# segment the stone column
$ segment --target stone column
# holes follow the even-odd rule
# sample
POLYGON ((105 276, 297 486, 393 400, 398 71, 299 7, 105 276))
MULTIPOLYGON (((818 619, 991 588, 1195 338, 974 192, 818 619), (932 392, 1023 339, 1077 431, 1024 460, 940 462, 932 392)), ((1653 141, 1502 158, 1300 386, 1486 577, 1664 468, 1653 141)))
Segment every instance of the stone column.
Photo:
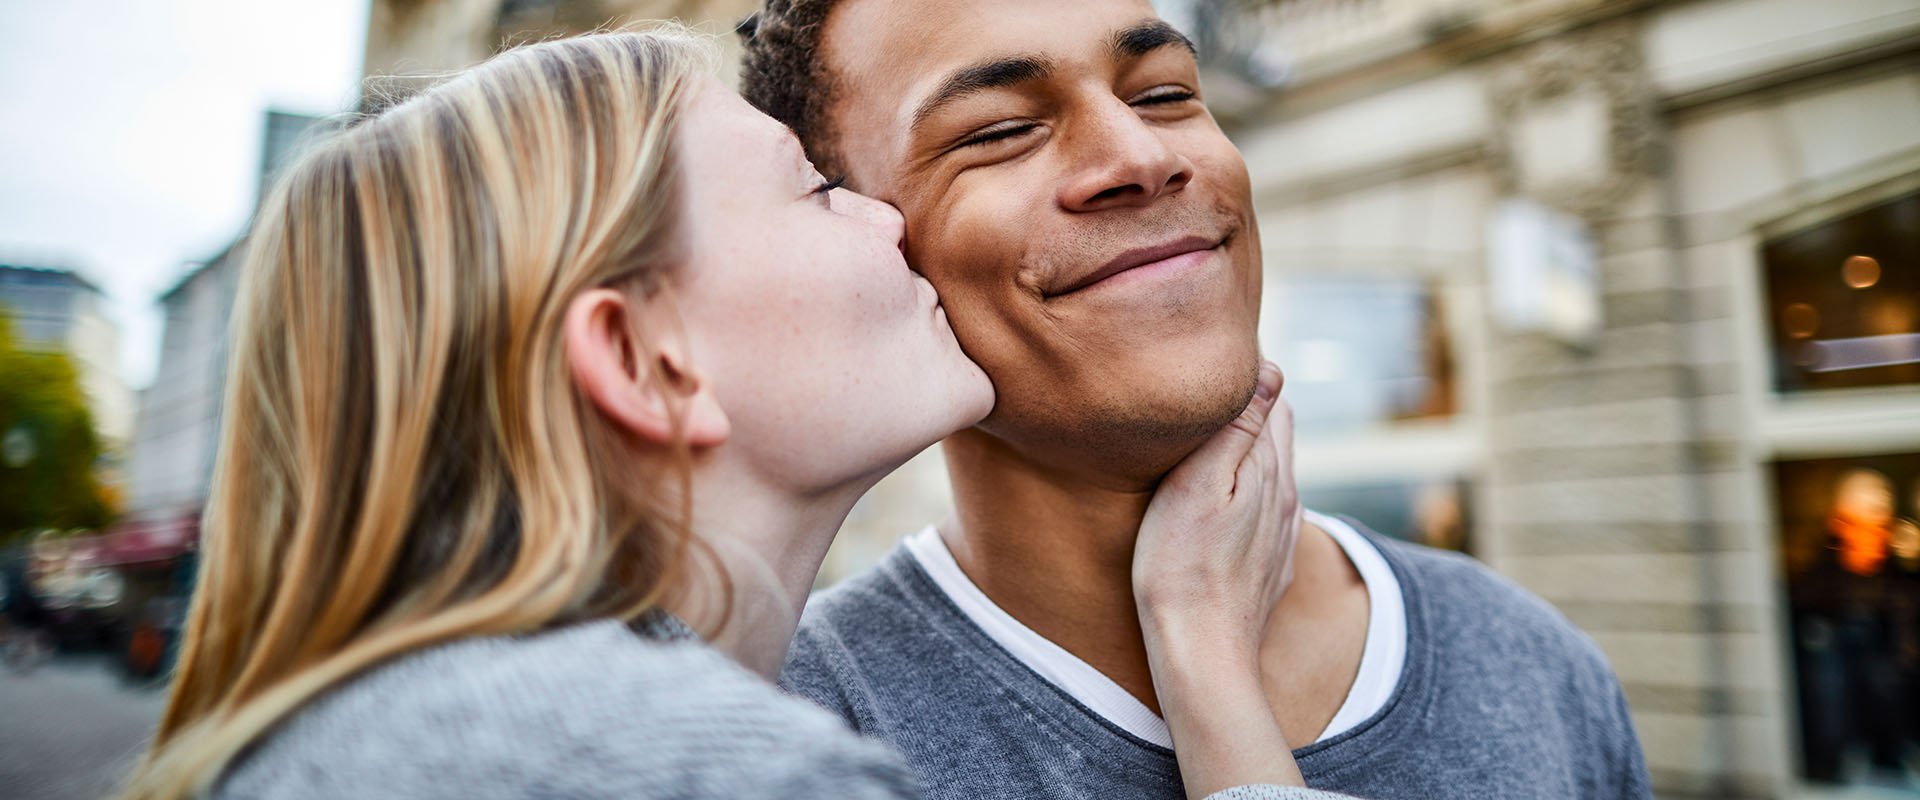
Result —
POLYGON ((1661 796, 1765 797, 1779 766, 1766 763, 1777 748, 1744 748, 1740 729, 1775 730, 1778 724, 1747 725, 1774 705, 1764 701, 1767 689, 1737 678, 1732 640, 1758 626, 1762 604, 1732 602, 1732 590, 1757 563, 1720 497, 1737 457, 1728 435, 1714 432, 1707 398, 1732 391, 1728 365, 1693 346, 1692 322, 1729 313, 1726 293, 1692 291, 1670 229, 1662 133, 1642 61, 1638 31, 1630 18, 1559 35, 1514 50, 1489 65, 1491 104, 1497 114, 1491 161, 1502 194, 1533 199, 1585 222, 1598 256, 1602 322, 1590 341, 1573 344, 1492 326, 1489 378, 1489 454, 1484 493, 1486 556, 1494 566, 1550 601, 1599 642, 1621 678, 1661 796))

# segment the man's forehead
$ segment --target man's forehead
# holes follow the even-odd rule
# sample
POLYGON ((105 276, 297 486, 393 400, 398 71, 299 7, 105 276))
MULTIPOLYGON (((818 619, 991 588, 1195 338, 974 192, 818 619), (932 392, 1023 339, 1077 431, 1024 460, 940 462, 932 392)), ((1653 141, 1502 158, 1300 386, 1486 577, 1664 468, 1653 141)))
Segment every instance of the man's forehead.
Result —
POLYGON ((829 18, 824 44, 825 54, 839 81, 861 91, 900 96, 938 84, 950 71, 1000 59, 1031 57, 1060 61, 1083 55, 1104 53, 1117 31, 1158 18, 1148 0, 845 0, 829 18))

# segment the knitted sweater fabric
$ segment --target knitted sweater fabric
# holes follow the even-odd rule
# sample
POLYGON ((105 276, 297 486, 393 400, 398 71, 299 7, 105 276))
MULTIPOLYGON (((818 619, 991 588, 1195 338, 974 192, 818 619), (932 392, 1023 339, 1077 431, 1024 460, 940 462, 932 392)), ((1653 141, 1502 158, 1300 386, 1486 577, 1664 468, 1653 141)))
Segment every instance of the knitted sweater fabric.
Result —
MULTIPOLYGON (((901 757, 889 747, 849 732, 844 722, 807 702, 792 698, 703 642, 670 616, 655 615, 634 626, 604 619, 530 635, 469 638, 411 653, 363 673, 310 701, 236 759, 214 787, 214 798, 464 798, 850 798, 854 800, 903 800, 922 796, 921 788, 901 757)), ((1216 794, 1208 800, 1313 800, 1331 795, 1289 787, 1247 785, 1216 794)))

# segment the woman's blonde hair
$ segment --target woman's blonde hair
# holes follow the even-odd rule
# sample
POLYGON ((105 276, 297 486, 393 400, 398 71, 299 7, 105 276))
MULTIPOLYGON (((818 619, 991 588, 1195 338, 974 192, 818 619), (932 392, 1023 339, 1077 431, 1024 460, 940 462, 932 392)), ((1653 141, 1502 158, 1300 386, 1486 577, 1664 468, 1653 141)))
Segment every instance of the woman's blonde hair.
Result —
POLYGON ((680 196, 672 132, 684 99, 713 63, 707 42, 679 28, 582 36, 513 49, 321 142, 291 166, 259 211, 248 239, 213 490, 206 510, 203 563, 170 700, 151 753, 129 786, 128 797, 178 797, 207 791, 236 754, 316 694, 396 654, 462 637, 528 632, 593 617, 633 618, 656 605, 684 574, 693 540, 686 523, 687 454, 663 477, 621 471, 615 434, 575 388, 563 358, 562 319, 571 298, 599 286, 650 293, 680 259, 676 219, 680 196))

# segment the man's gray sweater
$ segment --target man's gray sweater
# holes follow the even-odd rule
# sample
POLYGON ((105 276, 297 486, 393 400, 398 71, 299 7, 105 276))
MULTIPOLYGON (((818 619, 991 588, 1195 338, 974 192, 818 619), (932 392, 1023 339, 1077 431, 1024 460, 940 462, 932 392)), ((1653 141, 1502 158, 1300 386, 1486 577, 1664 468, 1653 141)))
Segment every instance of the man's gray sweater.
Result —
MULTIPOLYGON (((1621 689, 1598 648, 1550 606, 1468 558, 1367 534, 1400 581, 1406 607, 1407 645, 1403 674, 1384 708, 1352 729, 1293 752, 1309 786, 1379 800, 1390 798, 1649 798, 1648 776, 1621 689)), ((877 566, 811 599, 781 684, 847 719, 858 731, 900 747, 934 800, 1010 800, 1036 797, 1163 800, 1182 796, 1174 752, 1126 733, 1032 671, 966 618, 902 546, 877 566)))

